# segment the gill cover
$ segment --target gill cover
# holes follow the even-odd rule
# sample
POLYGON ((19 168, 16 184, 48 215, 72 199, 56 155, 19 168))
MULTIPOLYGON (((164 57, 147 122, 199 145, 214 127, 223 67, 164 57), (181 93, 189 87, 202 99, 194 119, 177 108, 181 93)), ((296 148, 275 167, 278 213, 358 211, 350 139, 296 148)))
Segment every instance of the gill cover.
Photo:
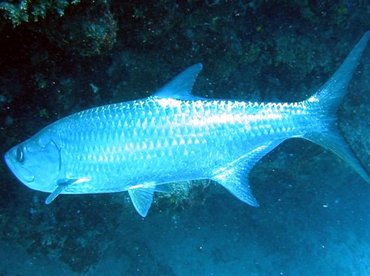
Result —
POLYGON ((55 185, 61 168, 60 150, 56 142, 49 131, 44 130, 22 143, 17 145, 9 150, 4 157, 8 166, 15 176, 24 184, 30 188, 36 190, 48 192, 55 189, 55 185))

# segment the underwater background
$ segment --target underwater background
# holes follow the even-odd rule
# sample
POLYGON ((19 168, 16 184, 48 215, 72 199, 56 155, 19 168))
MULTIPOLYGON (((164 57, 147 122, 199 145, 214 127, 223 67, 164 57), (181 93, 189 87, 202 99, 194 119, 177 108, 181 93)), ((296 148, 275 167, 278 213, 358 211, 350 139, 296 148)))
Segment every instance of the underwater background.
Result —
MULTIPOLYGON (((258 101, 296 101, 305 99, 330 77, 365 31, 370 30, 370 5, 368 1, 265 0, 249 1, 203 1, 37 0, 0 0, 0 150, 1 156, 12 146, 26 139, 48 124, 67 115, 90 107, 148 96, 189 65, 202 61, 205 66, 194 87, 195 94, 206 97, 258 101)), ((184 183, 171 195, 155 195, 154 205, 146 218, 140 217, 134 209, 126 193, 90 195, 63 195, 50 205, 43 204, 47 194, 28 189, 15 178, 1 160, 0 167, 0 275, 370 275, 370 187, 346 164, 335 155, 305 140, 291 138, 261 160, 251 172, 250 181, 253 192, 260 204, 260 208, 253 208, 241 202, 220 186, 210 181, 184 183)), ((338 113, 339 128, 357 156, 369 171, 370 165, 370 44, 349 86, 349 91, 338 113)))

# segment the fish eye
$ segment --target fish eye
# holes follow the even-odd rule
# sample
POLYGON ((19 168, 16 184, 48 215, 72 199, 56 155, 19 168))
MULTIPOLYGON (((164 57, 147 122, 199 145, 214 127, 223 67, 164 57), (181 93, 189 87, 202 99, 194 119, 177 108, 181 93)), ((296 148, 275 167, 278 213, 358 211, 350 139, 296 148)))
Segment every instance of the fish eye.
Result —
POLYGON ((16 154, 15 158, 17 162, 22 163, 23 163, 24 159, 24 152, 23 147, 19 146, 18 146, 16 150, 16 154))

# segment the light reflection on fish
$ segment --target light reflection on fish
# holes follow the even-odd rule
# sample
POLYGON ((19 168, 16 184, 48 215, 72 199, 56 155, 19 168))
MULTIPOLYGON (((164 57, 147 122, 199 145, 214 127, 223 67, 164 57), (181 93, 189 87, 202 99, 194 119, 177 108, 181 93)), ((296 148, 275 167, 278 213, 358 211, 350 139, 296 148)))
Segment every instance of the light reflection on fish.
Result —
POLYGON ((151 97, 89 109, 64 118, 46 127, 26 141, 10 149, 5 155, 6 163, 19 180, 32 189, 51 193, 45 203, 50 203, 60 194, 73 194, 104 193, 128 191, 134 206, 141 216, 146 216, 153 200, 153 192, 166 190, 166 185, 182 181, 202 179, 211 179, 222 185, 240 200, 254 206, 259 205, 251 192, 247 176, 252 167, 265 155, 288 138, 299 137, 310 140, 334 152, 342 158, 370 184, 370 176, 353 155, 349 147, 336 129, 336 110, 345 94, 349 82, 370 37, 370 32, 366 32, 334 75, 312 96, 305 101, 289 103, 264 103, 200 98, 190 94, 196 78, 202 68, 202 64, 195 64, 181 73, 151 97))

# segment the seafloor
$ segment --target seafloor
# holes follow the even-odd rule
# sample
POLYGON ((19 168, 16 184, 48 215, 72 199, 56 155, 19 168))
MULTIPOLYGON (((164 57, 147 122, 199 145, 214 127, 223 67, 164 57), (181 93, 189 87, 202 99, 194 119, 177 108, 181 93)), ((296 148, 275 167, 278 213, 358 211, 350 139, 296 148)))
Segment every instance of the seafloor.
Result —
MULTIPOLYGON (((370 29, 370 4, 366 1, 266 1, 186 1, 52 0, 0 1, 0 151, 2 155, 13 145, 24 140, 48 124, 64 116, 89 107, 148 96, 181 70, 196 62, 203 62, 204 68, 195 86, 196 94, 207 97, 268 101, 295 101, 307 98, 332 74, 364 32, 370 29)), ((46 194, 28 189, 11 174, 4 162, 0 162, 0 275, 273 275, 370 275, 370 187, 348 165, 331 153, 307 141, 293 139, 285 142, 258 163, 250 175, 252 189, 261 206, 255 209, 240 202, 221 187, 212 182, 183 183, 174 194, 155 198, 155 203, 145 220, 135 212, 126 194, 82 195, 62 195, 51 205, 44 205, 46 194)), ((338 112, 338 126, 360 161, 370 172, 370 44, 349 87, 348 94, 338 112)))

